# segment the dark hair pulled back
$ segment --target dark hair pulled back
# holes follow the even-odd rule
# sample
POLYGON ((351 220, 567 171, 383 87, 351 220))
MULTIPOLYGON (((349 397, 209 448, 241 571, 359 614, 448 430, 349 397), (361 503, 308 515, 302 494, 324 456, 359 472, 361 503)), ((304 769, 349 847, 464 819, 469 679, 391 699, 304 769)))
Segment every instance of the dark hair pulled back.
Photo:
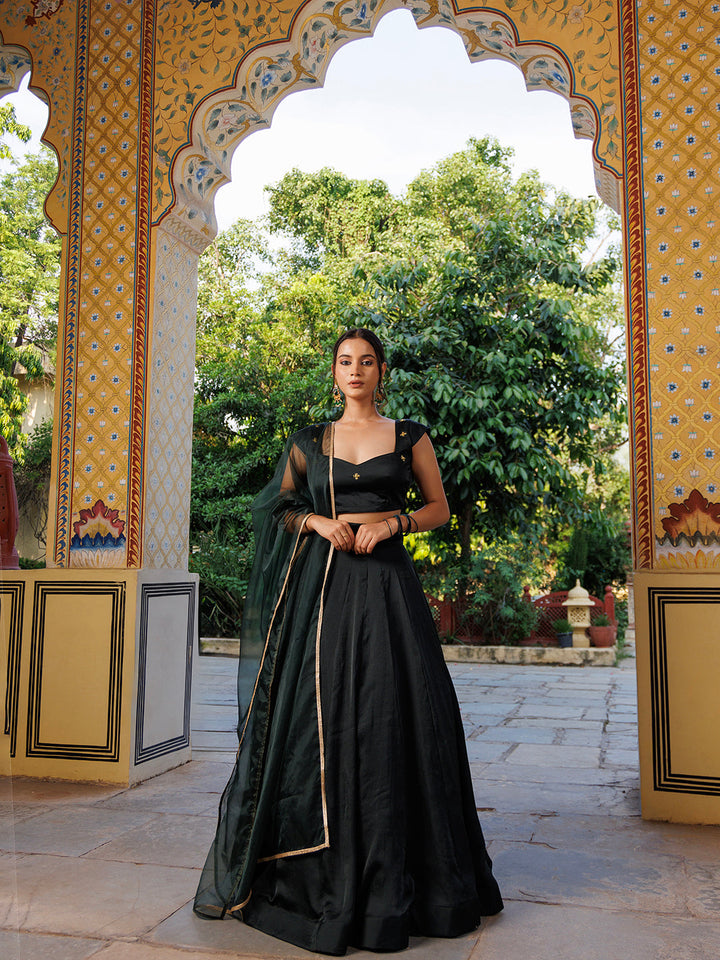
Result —
POLYGON ((337 340, 333 348, 333 366, 337 361, 337 357, 341 344, 347 340, 354 339, 362 339, 369 343, 375 354, 380 370, 382 370, 382 365, 386 362, 385 351, 382 343, 374 332, 366 328, 351 328, 343 333, 337 340))

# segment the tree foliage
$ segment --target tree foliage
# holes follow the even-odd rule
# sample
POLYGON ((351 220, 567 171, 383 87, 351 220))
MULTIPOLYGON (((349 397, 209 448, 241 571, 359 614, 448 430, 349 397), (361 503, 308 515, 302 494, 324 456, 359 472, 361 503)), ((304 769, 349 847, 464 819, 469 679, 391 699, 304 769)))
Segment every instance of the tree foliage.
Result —
POLYGON ((43 149, 37 154, 27 155, 21 162, 15 161, 11 169, 0 178, 0 431, 6 438, 14 456, 21 457, 23 442, 21 427, 28 400, 19 388, 15 374, 23 367, 28 380, 38 379, 44 375, 43 358, 53 359, 57 337, 58 283, 60 264, 60 239, 44 216, 44 201, 57 176, 57 164, 51 151, 43 149))
POLYGON ((28 142, 31 136, 31 131, 29 127, 18 122, 14 107, 9 104, 0 104, 0 159, 10 159, 12 156, 11 146, 7 143, 7 135, 14 136, 22 142, 28 142))
POLYGON ((300 262, 315 270, 333 261, 348 261, 383 249, 387 238, 395 236, 400 223, 398 202, 391 195, 386 184, 380 180, 365 181, 351 179, 327 167, 315 173, 305 173, 295 168, 282 178, 278 184, 267 188, 270 201, 269 227, 272 232, 287 234, 295 240, 300 262))
POLYGON ((476 142, 411 183, 409 193, 428 224, 436 216, 449 247, 443 254, 394 262, 373 273, 359 272, 366 280, 367 302, 344 310, 345 323, 374 327, 388 345, 391 370, 389 414, 430 422, 454 520, 449 532, 468 557, 474 533, 485 540, 508 537, 514 530, 537 531, 534 521, 554 510, 568 518, 578 500, 578 480, 584 469, 602 470, 603 457, 597 447, 597 431, 604 423, 616 429, 624 420, 622 363, 603 341, 604 331, 589 319, 590 306, 612 286, 619 265, 611 255, 584 266, 583 254, 596 228, 597 202, 549 196, 536 175, 524 175, 514 183, 505 176, 503 151, 494 152, 491 166, 482 159, 488 145, 476 142))
POLYGON ((36 425, 28 437, 22 461, 15 466, 14 475, 19 508, 24 522, 28 524, 31 531, 40 544, 46 544, 51 461, 53 422, 51 418, 36 425))
POLYGON ((237 531, 238 544, 247 542, 242 517, 249 498, 267 479, 285 438, 296 428, 328 414, 330 347, 339 330, 355 324, 375 328, 389 349, 391 395, 386 412, 393 417, 411 417, 430 424, 454 517, 449 527, 434 534, 434 549, 466 559, 482 545, 485 563, 494 563, 487 551, 491 543, 547 538, 548 525, 561 525, 586 509, 589 491, 622 439, 624 363, 614 343, 622 313, 617 294, 617 255, 590 256, 587 251, 598 225, 599 202, 552 194, 533 172, 513 179, 509 150, 486 137, 417 176, 402 197, 393 196, 383 182, 354 180, 327 168, 312 174, 294 170, 269 189, 272 244, 264 245, 256 227, 242 226, 240 237, 219 237, 201 270, 200 309, 193 494, 193 536, 219 539, 220 523, 237 531), (278 238, 291 248, 277 249, 278 238))
POLYGON ((271 257, 257 228, 244 221, 218 237, 201 259, 198 304, 198 347, 195 397, 191 505, 191 568, 201 576, 201 629, 209 636, 235 635, 252 556, 249 505, 253 497, 269 479, 288 436, 311 419, 310 406, 319 396, 330 394, 328 344, 335 336, 335 327, 325 319, 325 305, 336 297, 334 285, 321 275, 291 278, 282 264, 278 271, 263 276, 259 268, 271 257))

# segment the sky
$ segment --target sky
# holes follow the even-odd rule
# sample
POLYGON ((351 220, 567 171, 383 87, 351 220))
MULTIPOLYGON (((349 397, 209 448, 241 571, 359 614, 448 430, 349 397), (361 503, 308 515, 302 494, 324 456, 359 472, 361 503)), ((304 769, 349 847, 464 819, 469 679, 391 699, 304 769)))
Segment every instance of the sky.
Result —
MULTIPOLYGON (((562 96, 545 91, 527 92, 519 68, 497 60, 470 64, 459 36, 444 28, 434 27, 418 30, 408 10, 395 10, 379 21, 374 37, 353 41, 339 50, 330 63, 323 87, 291 94, 279 104, 269 129, 256 131, 238 146, 232 162, 232 182, 219 190, 215 200, 219 229, 227 228, 240 217, 255 218, 268 211, 264 185, 275 183, 293 166, 309 172, 328 165, 353 178, 385 180, 394 193, 401 193, 416 174, 463 147, 469 138, 492 135, 515 150, 514 172, 537 169, 543 180, 580 198, 595 194, 590 141, 574 139, 568 104, 562 96)), ((15 104, 18 119, 32 127, 34 136, 28 148, 36 150, 47 119, 47 108, 25 89, 5 99, 15 104)))

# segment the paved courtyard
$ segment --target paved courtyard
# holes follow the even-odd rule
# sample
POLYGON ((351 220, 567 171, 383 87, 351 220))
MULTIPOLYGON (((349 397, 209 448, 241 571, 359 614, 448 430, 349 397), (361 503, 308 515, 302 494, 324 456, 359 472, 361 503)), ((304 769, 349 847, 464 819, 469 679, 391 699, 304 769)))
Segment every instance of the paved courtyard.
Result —
MULTIPOLYGON (((450 665, 466 724, 477 802, 507 909, 470 936, 452 940, 415 940, 404 954, 409 960, 718 960, 720 956, 720 828, 644 823, 639 816, 634 660, 626 660, 617 668, 518 667, 478 664, 450 665)), ((213 833, 219 795, 231 766, 235 747, 234 660, 203 656, 194 687, 193 762, 131 789, 20 780, 0 784, 0 959, 7 960, 220 960, 224 958, 308 958, 314 955, 263 935, 231 919, 216 923, 194 917, 189 904, 213 833)), ((354 951, 357 960, 375 955, 354 951)))

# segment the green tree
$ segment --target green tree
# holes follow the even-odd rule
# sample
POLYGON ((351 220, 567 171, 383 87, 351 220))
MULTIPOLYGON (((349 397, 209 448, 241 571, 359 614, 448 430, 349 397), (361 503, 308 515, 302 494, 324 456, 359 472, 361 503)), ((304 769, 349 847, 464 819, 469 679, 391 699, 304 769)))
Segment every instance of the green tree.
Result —
POLYGON ((6 139, 8 135, 17 137, 22 142, 29 142, 31 135, 31 131, 29 127, 18 122, 15 111, 13 106, 9 104, 0 104, 0 159, 10 159, 12 155, 11 147, 7 144, 6 139))
POLYGON ((604 260, 584 269, 579 256, 594 228, 594 203, 563 198, 548 202, 537 179, 526 176, 497 196, 492 218, 466 228, 465 246, 453 249, 436 261, 397 263, 368 277, 368 304, 345 310, 346 322, 375 327, 388 346, 391 368, 389 414, 430 422, 453 516, 451 535, 459 539, 462 557, 469 558, 473 533, 486 540, 508 537, 512 531, 534 532, 536 519, 554 509, 567 517, 578 499, 575 466, 600 467, 594 429, 604 418, 614 423, 623 417, 621 372, 611 363, 601 364, 586 345, 595 335, 576 310, 576 297, 602 291, 612 280, 616 264, 604 260))
POLYGON ((24 439, 20 433, 27 400, 19 388, 15 374, 21 366, 30 380, 42 377, 44 373, 43 358, 53 360, 57 336, 58 286, 61 240, 44 216, 43 203, 58 173, 53 153, 44 148, 39 153, 26 156, 22 162, 15 161, 11 169, 0 178, 0 430, 6 438, 14 456, 21 457, 24 439))
POLYGON ((198 304, 196 334, 196 360, 199 368, 233 354, 246 341, 248 328, 257 315, 259 301, 258 290, 261 281, 263 265, 271 262, 265 239, 260 229, 253 222, 241 219, 217 237, 200 258, 198 268, 198 304))
POLYGON ((201 629, 205 635, 235 635, 252 554, 252 534, 249 519, 249 502, 271 476, 287 436, 311 420, 310 407, 330 394, 328 347, 335 335, 335 326, 326 319, 326 305, 335 301, 335 285, 322 275, 294 277, 284 261, 274 273, 261 276, 260 267, 272 261, 256 226, 243 221, 218 237, 201 259, 199 271, 198 314, 198 341, 193 446, 193 473, 191 497, 191 568, 201 577, 201 629))
POLYGON ((15 466, 14 474, 19 508, 24 522, 28 524, 33 534, 40 544, 46 544, 48 509, 48 503, 51 467, 52 437, 53 423, 51 418, 36 425, 28 437, 22 462, 15 466))
POLYGON ((333 260, 347 261, 384 248, 384 240, 397 233, 399 204, 391 195, 385 182, 380 180, 365 181, 351 179, 327 167, 315 173, 306 173, 294 168, 275 185, 266 188, 270 199, 269 227, 272 233, 283 233, 295 239, 296 264, 312 269, 317 269, 333 260))
POLYGON ((534 172, 512 179, 511 152, 492 138, 471 139, 467 147, 417 175, 403 197, 395 200, 384 189, 376 191, 380 207, 368 203, 369 186, 327 169, 311 175, 293 171, 270 190, 270 229, 284 231, 308 250, 337 287, 336 305, 345 325, 375 326, 387 342, 394 366, 389 413, 432 422, 454 516, 451 536, 460 538, 463 556, 468 556, 473 536, 500 539, 513 530, 538 531, 538 524, 583 503, 583 493, 623 440, 623 360, 614 341, 622 324, 617 251, 598 257, 588 253, 598 226, 599 201, 553 195, 534 172), (359 216, 373 229, 353 229, 359 216))
POLYGON ((340 329, 354 324, 375 327, 388 345, 392 370, 388 415, 430 422, 453 511, 452 525, 416 549, 450 556, 483 547, 483 561, 492 564, 518 552, 501 545, 550 538, 572 513, 584 510, 590 489, 621 439, 623 364, 612 342, 619 317, 615 283, 617 257, 588 255, 599 204, 555 195, 532 173, 513 180, 508 150, 489 138, 477 141, 415 178, 403 197, 393 197, 382 182, 353 180, 329 169, 310 174, 294 170, 270 189, 269 229, 290 247, 259 255, 226 261, 230 247, 221 240, 201 272, 199 328, 204 339, 198 362, 192 521, 196 556, 217 557, 227 568, 230 555, 216 551, 231 529, 235 554, 248 546, 249 530, 243 526, 247 503, 269 476, 285 438, 297 427, 330 414, 329 348, 340 329), (217 277, 229 277, 239 286, 211 292, 217 277))

